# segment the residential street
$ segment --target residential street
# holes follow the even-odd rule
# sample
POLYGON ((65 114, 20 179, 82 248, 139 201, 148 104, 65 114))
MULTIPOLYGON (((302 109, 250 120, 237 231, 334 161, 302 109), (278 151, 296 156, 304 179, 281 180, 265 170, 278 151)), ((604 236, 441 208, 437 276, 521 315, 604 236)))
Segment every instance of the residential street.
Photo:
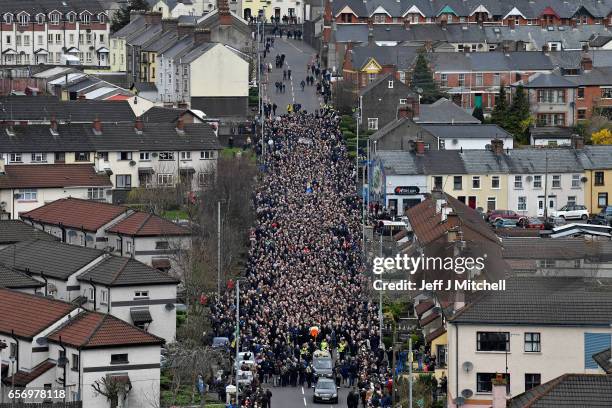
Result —
POLYGON ((307 64, 315 59, 316 52, 309 45, 301 41, 290 39, 276 37, 274 46, 265 60, 266 64, 271 63, 273 68, 270 74, 266 73, 264 81, 262 85, 265 102, 276 103, 278 107, 276 115, 286 113, 287 105, 291 103, 300 103, 303 110, 310 112, 320 107, 320 99, 316 92, 316 86, 306 86, 305 90, 301 92, 300 82, 306 78, 306 74, 307 64), (283 82, 283 69, 292 71, 291 76, 291 80, 285 80, 286 90, 285 94, 276 92, 275 82, 283 82), (282 70, 275 68, 275 56, 285 54, 285 65, 282 70))
POLYGON ((271 408, 284 408, 317 407, 326 408, 331 407, 346 408, 347 406, 346 399, 349 392, 349 388, 341 388, 339 391, 339 400, 338 404, 333 404, 313 403, 313 388, 309 389, 305 386, 303 387, 297 386, 299 387, 275 387, 270 389, 273 394, 271 401, 271 408))

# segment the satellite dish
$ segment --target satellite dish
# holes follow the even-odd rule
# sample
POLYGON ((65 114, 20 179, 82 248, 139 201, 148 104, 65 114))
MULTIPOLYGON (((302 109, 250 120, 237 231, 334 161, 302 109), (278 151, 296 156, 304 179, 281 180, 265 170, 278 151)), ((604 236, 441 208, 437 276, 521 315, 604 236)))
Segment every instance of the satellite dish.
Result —
POLYGON ((473 368, 474 367, 472 362, 467 361, 462 364, 463 371, 470 372, 473 368))
POLYGON ((36 339, 36 343, 40 346, 44 346, 48 345, 48 342, 46 337, 39 337, 36 339))
POLYGON ((473 391, 470 389, 465 389, 461 391, 461 395, 463 398, 468 399, 472 397, 473 395, 473 391))
POLYGON ((174 310, 175 306, 173 303, 169 303, 165 305, 165 309, 168 311, 174 310))
POLYGON ((465 401, 465 398, 463 397, 458 397, 456 398, 455 399, 455 404, 458 406, 460 406, 464 405, 465 401))

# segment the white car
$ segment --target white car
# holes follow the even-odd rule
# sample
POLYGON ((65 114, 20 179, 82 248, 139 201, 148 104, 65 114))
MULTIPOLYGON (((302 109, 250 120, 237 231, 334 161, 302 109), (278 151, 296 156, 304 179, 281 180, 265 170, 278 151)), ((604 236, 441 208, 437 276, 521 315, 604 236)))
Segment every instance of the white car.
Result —
POLYGON ((581 205, 566 205, 560 209, 552 212, 551 216, 555 218, 572 219, 577 219, 586 220, 590 217, 588 211, 585 206, 581 205))
POLYGON ((254 366, 256 364, 254 356, 254 353, 250 352, 240 352, 239 351, 237 360, 235 363, 235 369, 240 370, 243 365, 245 365, 249 367, 250 368, 254 366))

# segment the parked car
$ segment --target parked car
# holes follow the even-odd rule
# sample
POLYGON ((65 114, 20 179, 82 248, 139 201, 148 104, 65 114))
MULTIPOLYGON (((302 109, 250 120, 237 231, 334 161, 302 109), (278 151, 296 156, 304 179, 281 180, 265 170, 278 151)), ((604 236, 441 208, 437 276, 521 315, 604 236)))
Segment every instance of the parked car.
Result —
POLYGON ((551 212, 551 216, 556 218, 571 219, 577 219, 586 220, 590 217, 588 211, 584 205, 564 205, 561 209, 557 210, 551 212))
POLYGON ((225 337, 214 337, 212 340, 212 347, 215 348, 223 348, 225 349, 229 347, 230 343, 229 338, 225 337))
POLYGON ((314 403, 321 402, 338 403, 338 389, 334 380, 326 378, 320 378, 317 382, 314 389, 313 400, 314 403))
POLYGON ((537 229, 541 230, 545 229, 545 222, 536 217, 524 217, 526 218, 521 218, 517 224, 518 226, 529 229, 537 229))
POLYGON ((606 206, 590 221, 590 223, 598 225, 605 225, 612 226, 612 206, 606 206))
POLYGON ((517 219, 511 219, 497 218, 498 219, 491 224, 496 228, 512 228, 517 227, 519 220, 517 219))
POLYGON ((499 209, 497 210, 492 210, 487 213, 487 220, 492 223, 494 223, 499 219, 518 220, 525 217, 511 210, 503 210, 499 209))

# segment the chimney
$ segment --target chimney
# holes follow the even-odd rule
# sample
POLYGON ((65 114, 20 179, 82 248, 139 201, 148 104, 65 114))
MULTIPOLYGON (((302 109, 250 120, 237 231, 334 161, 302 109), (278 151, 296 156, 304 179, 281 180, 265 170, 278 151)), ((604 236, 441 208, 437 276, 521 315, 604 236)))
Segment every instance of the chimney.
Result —
POLYGON ((78 99, 80 101, 85 101, 86 99, 86 97, 84 93, 82 91, 80 94, 79 92, 78 99))
POLYGON ((514 29, 515 27, 515 20, 516 19, 512 18, 508 20, 508 25, 510 29, 514 29))
POLYGON ((415 144, 415 148, 416 154, 421 156, 425 154, 425 144, 423 140, 416 140, 415 144))
POLYGON ((581 136, 577 134, 573 134, 572 137, 572 147, 575 149, 583 149, 584 147, 584 138, 581 136))
POLYGON ((98 135, 102 134, 102 123, 97 115, 93 122, 92 127, 94 134, 98 135))
POLYGON ((144 126, 141 116, 137 117, 135 123, 134 128, 137 133, 142 133, 144 126))
POLYGON ((58 124, 55 115, 52 115, 50 121, 50 130, 52 134, 58 134, 58 124))
POLYGON ((188 35, 193 35, 195 30, 195 28, 193 24, 187 23, 179 23, 177 27, 177 33, 179 38, 181 38, 188 35))
POLYGON ((227 0, 218 0, 217 3, 219 19, 219 22, 221 26, 228 26, 232 25, 232 17, 230 11, 229 5, 227 0))
POLYGON ((582 71, 587 72, 591 71, 593 67, 593 62, 591 58, 587 55, 583 55, 581 61, 581 67, 582 71))
MULTIPOLYGON (((587 52, 589 51, 589 44, 587 43, 588 44, 583 44, 582 47, 582 51, 586 53, 587 52)), ((595 39, 597 38, 596 36, 595 39)))
POLYGON ((418 119, 420 114, 420 102, 418 97, 416 98, 412 98, 411 102, 412 116, 413 119, 418 119))
POLYGON ((403 106, 398 108, 398 119, 403 118, 408 118, 412 119, 413 117, 413 113, 411 109, 407 107, 403 106))
POLYGON ((548 44, 547 46, 546 44, 542 46, 542 52, 546 55, 548 55, 549 51, 549 49, 548 44))
POLYGON ((440 23, 442 30, 446 30, 447 26, 447 20, 444 19, 440 21, 440 23))
MULTIPOLYGON (((457 226, 450 228, 447 233, 447 242, 450 243, 454 243, 460 240, 460 228, 457 226)), ((456 217, 456 215, 452 214, 447 214, 447 218, 456 217)), ((445 207, 444 210, 446 209, 445 207)))
POLYGON ((492 408, 506 408, 507 404, 506 396, 507 392, 507 382, 503 374, 497 373, 495 378, 492 381, 492 408))
POLYGON ((492 150, 495 155, 503 155, 504 151, 503 142, 503 140, 499 139, 493 139, 491 142, 491 146, 492 150))
POLYGON ((510 47, 509 44, 503 44, 503 51, 505 56, 509 56, 510 51, 510 47))
POLYGON ((178 118, 176 125, 176 129, 177 133, 181 134, 184 133, 184 124, 183 115, 181 114, 178 118))
POLYGON ((164 33, 174 31, 172 32, 176 32, 178 29, 178 19, 173 18, 169 18, 167 19, 162 19, 161 23, 162 27, 162 32, 164 33))
POLYGON ((153 12, 146 12, 144 15, 145 23, 148 25, 156 25, 161 23, 162 21, 162 14, 161 12, 157 12, 151 11, 153 12))
POLYGON ((140 16, 142 16, 146 13, 145 12, 144 10, 131 10, 130 13, 130 22, 134 21, 134 20, 140 16))
POLYGON ((195 29, 194 34, 194 44, 196 45, 200 45, 211 42, 211 30, 206 28, 204 29, 195 29))

